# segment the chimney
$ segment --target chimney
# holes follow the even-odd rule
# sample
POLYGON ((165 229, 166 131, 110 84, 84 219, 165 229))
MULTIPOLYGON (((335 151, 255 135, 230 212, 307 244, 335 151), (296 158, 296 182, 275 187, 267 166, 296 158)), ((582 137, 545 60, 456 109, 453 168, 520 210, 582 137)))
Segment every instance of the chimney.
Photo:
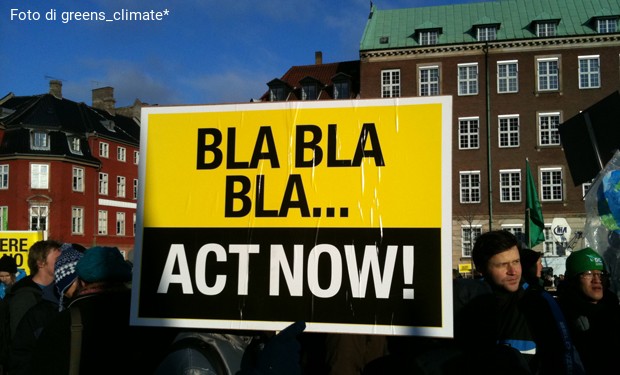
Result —
POLYGON ((62 99, 62 82, 59 80, 50 80, 49 85, 49 94, 50 94, 59 99, 62 99))
POLYGON ((316 51, 315 54, 315 65, 321 65, 322 63, 322 52, 320 51, 316 51))
POLYGON ((113 93, 113 87, 103 87, 92 90, 92 107, 99 109, 105 110, 112 115, 115 115, 115 101, 113 93))

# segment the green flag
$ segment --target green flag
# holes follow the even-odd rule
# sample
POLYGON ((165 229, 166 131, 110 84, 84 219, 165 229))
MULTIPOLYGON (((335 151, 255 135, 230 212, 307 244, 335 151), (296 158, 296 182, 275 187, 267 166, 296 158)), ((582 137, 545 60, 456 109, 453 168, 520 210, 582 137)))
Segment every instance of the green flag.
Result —
POLYGON ((530 170, 529 160, 526 159, 526 235, 529 247, 532 248, 545 240, 544 229, 544 222, 541 205, 538 198, 537 189, 530 170))

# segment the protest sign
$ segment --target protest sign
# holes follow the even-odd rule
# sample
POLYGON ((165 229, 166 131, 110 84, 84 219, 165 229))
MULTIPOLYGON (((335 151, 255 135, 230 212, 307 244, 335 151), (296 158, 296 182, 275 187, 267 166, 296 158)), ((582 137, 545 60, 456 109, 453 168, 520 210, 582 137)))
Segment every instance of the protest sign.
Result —
POLYGON ((42 231, 0 231, 0 257, 3 255, 11 255, 15 260, 18 268, 25 270, 27 274, 30 274, 30 270, 28 266, 28 253, 31 246, 36 242, 45 239, 44 232, 42 231))
POLYGON ((308 331, 440 336, 452 336, 451 197, 451 97, 266 103, 202 106, 147 107, 142 112, 140 182, 131 324, 210 328, 278 330, 295 321, 304 320, 308 331))

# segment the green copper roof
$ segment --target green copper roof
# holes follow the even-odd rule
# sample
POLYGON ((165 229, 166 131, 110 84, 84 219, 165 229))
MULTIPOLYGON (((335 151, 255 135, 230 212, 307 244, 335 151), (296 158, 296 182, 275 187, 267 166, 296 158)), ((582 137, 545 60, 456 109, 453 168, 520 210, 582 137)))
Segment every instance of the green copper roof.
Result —
POLYGON ((557 28, 557 37, 596 34, 596 23, 592 21, 597 17, 620 17, 620 0, 500 0, 494 1, 453 5, 435 6, 390 10, 379 10, 373 7, 360 44, 360 51, 414 47, 419 46, 415 30, 434 29, 441 29, 437 45, 472 43, 476 41, 476 26, 485 25, 499 25, 497 40, 513 40, 538 38, 535 34, 535 23, 542 21, 559 21, 557 28))

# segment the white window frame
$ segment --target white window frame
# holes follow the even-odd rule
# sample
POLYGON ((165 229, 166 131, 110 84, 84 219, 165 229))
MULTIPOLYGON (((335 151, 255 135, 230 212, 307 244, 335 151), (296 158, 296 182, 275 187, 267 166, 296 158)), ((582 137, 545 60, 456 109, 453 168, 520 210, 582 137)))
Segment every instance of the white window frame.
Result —
POLYGON ((592 55, 590 56, 578 56, 579 76, 579 89, 586 89, 599 88, 601 87, 600 64, 600 55, 592 55))
POLYGON ((69 150, 70 148, 71 153, 79 155, 82 155, 81 146, 81 141, 79 137, 75 136, 68 136, 67 141, 68 139, 69 150))
POLYGON ((500 229, 507 231, 511 233, 518 239, 525 239, 524 226, 521 224, 502 224, 500 229))
POLYGON ((84 192, 85 170, 84 168, 77 167, 73 167, 72 170, 72 190, 76 192, 84 192))
POLYGON ((519 91, 518 78, 518 72, 519 72, 517 60, 511 60, 507 61, 497 61, 497 93, 516 93, 519 91))
POLYGON ((418 85, 418 96, 435 96, 440 95, 440 69, 438 65, 433 65, 431 66, 422 66, 418 68, 418 78, 419 76, 418 85))
POLYGON ((558 202, 563 201, 564 196, 563 177, 563 171, 561 167, 552 167, 548 168, 540 168, 540 179, 541 193, 540 195, 541 201, 548 202, 558 202))
POLYGON ((539 37, 552 37, 557 36, 557 26, 558 26, 557 22, 549 21, 547 22, 540 22, 536 23, 536 35, 539 37))
POLYGON ((388 70, 381 70, 381 97, 384 98, 400 97, 401 93, 400 82, 401 84, 400 75, 400 69, 392 69, 388 70))
POLYGON ((419 39, 418 41, 420 45, 436 45, 438 41, 438 37, 439 33, 437 30, 422 30, 424 31, 419 31, 419 39))
POLYGON ((126 148, 121 146, 118 146, 117 149, 117 160, 121 162, 126 162, 126 148))
POLYGON ((109 144, 105 142, 100 142, 99 145, 99 156, 105 158, 109 158, 109 144))
POLYGON ((598 34, 599 33, 614 33, 618 31, 618 18, 601 18, 596 20, 596 25, 598 34))
POLYGON ((47 230, 49 226, 49 206, 44 204, 34 204, 29 207, 29 226, 30 230, 41 231, 47 230))
POLYGON ((269 98, 271 102, 277 101, 281 101, 285 100, 285 90, 284 86, 279 85, 276 87, 270 87, 269 92, 270 97, 269 98))
POLYGON ((518 114, 512 114, 508 115, 498 115, 498 144, 499 148, 514 148, 520 146, 520 118, 518 114))
POLYGON ((481 174, 479 170, 475 171, 459 171, 459 178, 460 203, 465 204, 473 204, 481 202, 481 174))
POLYGON ((4 231, 8 230, 8 206, 0 206, 0 231, 4 231))
POLYGON ((117 212, 116 215, 116 235, 120 236, 124 236, 126 232, 126 225, 125 212, 117 212))
POLYGON ((480 149, 480 121, 479 117, 463 117, 458 119, 459 123, 459 149, 461 150, 480 149))
POLYGON ((457 74, 458 76, 458 96, 477 95, 478 93, 478 63, 467 63, 465 64, 458 64, 457 68, 458 70, 457 74))
POLYGON ((51 169, 49 164, 35 163, 30 163, 30 185, 31 189, 49 189, 50 173, 50 169, 51 169))
POLYGON ((544 112, 542 113, 538 113, 538 142, 539 146, 559 146, 561 143, 559 131, 559 124, 561 124, 561 112, 544 112))
POLYGON ((476 37, 477 41, 492 41, 497 40, 497 27, 495 26, 478 26, 476 29, 476 37))
POLYGON ((500 202, 505 203, 513 203, 522 201, 521 180, 521 170, 517 169, 504 169, 499 171, 499 180, 500 198, 500 202))
POLYGON ((138 197, 139 181, 138 179, 134 179, 133 182, 133 198, 135 201, 138 197))
POLYGON ((537 87, 539 92, 555 92, 560 90, 560 62, 559 57, 551 57, 547 58, 536 58, 537 87))
POLYGON ((83 234, 84 232, 84 208, 82 207, 78 207, 74 206, 73 208, 72 206, 72 223, 71 221, 72 234, 83 234))
POLYGON ((9 188, 9 165, 7 164, 1 164, 0 167, 0 190, 5 190, 9 188))
POLYGON ((117 188, 116 197, 122 198, 126 197, 126 178, 123 176, 117 176, 117 188))
POLYGON ((585 200, 585 198, 588 192, 592 185, 592 182, 586 182, 581 184, 582 192, 582 200, 585 200))
POLYGON ((98 210, 98 235, 107 235, 108 233, 108 211, 106 210, 98 210))
POLYGON ((36 130, 31 131, 31 150, 50 150, 50 136, 48 132, 44 131, 36 130))
POLYGON ((482 225, 477 225, 470 224, 466 225, 461 225, 461 256, 464 258, 471 258, 471 255, 475 241, 482 233, 482 225))
POLYGON ((552 230, 552 225, 545 223, 544 228, 545 241, 544 242, 544 255, 549 256, 558 256, 560 247, 561 244, 556 241, 553 235, 552 230))
POLYGON ((99 172, 98 185, 98 191, 100 195, 108 195, 109 189, 109 176, 108 174, 103 172, 99 172))
POLYGON ((133 163, 134 165, 138 165, 139 164, 139 160, 140 152, 136 150, 134 150, 133 153, 133 163))

